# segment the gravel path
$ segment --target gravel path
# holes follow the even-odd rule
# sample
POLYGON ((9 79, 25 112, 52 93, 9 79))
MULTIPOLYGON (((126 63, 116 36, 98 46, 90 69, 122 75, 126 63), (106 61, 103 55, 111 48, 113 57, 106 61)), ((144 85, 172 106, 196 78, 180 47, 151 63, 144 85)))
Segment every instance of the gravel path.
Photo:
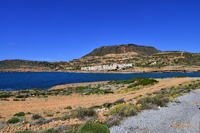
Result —
POLYGON ((158 110, 146 110, 142 111, 139 115, 131 117, 128 118, 123 121, 121 125, 112 127, 110 128, 111 132, 112 133, 200 133, 200 89, 197 90, 193 91, 189 94, 176 98, 181 103, 175 102, 170 103, 169 102, 168 107, 163 107, 158 110))

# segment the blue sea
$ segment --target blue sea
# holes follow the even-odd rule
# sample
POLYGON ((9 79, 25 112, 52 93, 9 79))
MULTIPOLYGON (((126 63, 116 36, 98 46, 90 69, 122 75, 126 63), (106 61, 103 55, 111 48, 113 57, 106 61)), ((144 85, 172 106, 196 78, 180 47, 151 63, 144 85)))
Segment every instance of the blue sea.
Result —
POLYGON ((82 73, 62 72, 15 72, 11 73, 0 73, 0 91, 8 91, 23 90, 36 88, 41 89, 48 89, 54 86, 59 85, 71 83, 91 82, 98 81, 122 80, 125 80, 130 79, 136 77, 160 78, 172 77, 177 76, 200 77, 200 73, 82 73))

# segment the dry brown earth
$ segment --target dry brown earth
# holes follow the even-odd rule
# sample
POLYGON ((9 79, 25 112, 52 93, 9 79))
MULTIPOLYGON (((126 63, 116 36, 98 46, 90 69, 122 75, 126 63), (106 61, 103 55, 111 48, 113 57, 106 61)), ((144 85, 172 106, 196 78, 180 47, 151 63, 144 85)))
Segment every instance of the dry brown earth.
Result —
MULTIPOLYGON (((109 102, 113 102, 118 99, 124 98, 126 100, 131 99, 139 95, 145 95, 146 93, 150 93, 161 89, 166 87, 178 85, 189 80, 200 79, 200 78, 167 78, 163 79, 157 79, 161 82, 158 84, 152 86, 146 87, 140 90, 132 92, 117 94, 96 95, 82 96, 81 96, 77 94, 73 94, 69 96, 50 96, 47 98, 27 98, 26 101, 13 101, 10 97, 9 101, 0 101, 0 116, 5 117, 6 121, 7 120, 12 117, 13 117, 13 114, 23 111, 24 112, 39 113, 43 113, 45 112, 50 113, 54 113, 60 111, 60 112, 64 112, 67 110, 63 109, 68 106, 72 106, 73 110, 74 109, 78 107, 90 107, 96 105, 101 105, 104 103, 109 102)), ((64 87, 63 84, 62 86, 58 86, 55 88, 60 88, 64 87)), ((69 86, 71 85, 67 85, 65 86, 69 86)), ((90 84, 92 83, 87 83, 90 84)))

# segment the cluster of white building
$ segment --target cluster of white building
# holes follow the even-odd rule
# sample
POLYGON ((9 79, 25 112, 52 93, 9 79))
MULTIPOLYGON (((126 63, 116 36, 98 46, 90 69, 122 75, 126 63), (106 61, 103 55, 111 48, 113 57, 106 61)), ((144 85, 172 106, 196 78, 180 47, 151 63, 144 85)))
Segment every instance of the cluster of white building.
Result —
POLYGON ((81 70, 86 71, 97 71, 108 70, 121 69, 129 67, 133 67, 133 64, 113 64, 111 65, 105 65, 95 66, 85 67, 81 67, 81 70))

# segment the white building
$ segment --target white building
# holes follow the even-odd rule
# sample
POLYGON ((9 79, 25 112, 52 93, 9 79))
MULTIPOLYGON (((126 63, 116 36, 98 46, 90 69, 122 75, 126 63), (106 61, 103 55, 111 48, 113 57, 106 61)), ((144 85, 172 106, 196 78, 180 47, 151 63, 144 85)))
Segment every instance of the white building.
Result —
POLYGON ((86 71, 96 71, 109 70, 118 69, 122 69, 128 67, 133 67, 133 64, 114 64, 110 65, 105 65, 97 66, 85 67, 81 67, 81 70, 86 71))

